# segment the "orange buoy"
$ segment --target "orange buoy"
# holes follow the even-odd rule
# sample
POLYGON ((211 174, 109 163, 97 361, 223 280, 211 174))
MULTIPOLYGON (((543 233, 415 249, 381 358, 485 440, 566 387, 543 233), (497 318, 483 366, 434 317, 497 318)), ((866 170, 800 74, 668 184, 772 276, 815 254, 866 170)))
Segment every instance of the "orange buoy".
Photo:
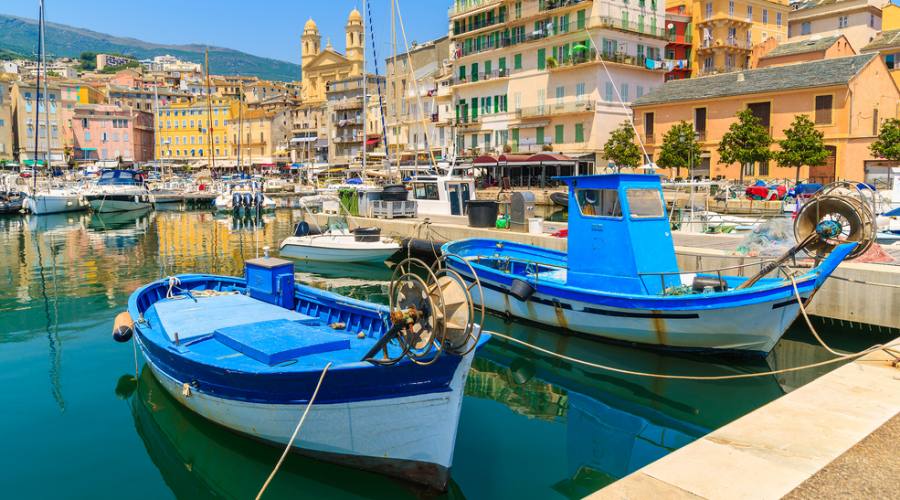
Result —
POLYGON ((133 321, 129 313, 127 311, 118 314, 115 319, 114 322, 112 335, 114 340, 118 342, 127 342, 132 338, 133 332, 133 321))

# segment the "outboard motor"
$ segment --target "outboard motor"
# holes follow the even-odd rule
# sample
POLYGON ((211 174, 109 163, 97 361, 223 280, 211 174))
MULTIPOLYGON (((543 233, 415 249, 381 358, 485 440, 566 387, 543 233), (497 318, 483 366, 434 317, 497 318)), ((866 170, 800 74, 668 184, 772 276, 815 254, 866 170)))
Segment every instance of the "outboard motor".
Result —
POLYGON ((243 206, 248 207, 252 206, 252 195, 249 193, 244 193, 243 196, 243 206))
POLYGON ((234 192, 232 198, 232 209, 236 209, 240 208, 241 202, 241 197, 240 193, 234 192))
POLYGON ((256 192, 255 197, 255 202, 256 208, 261 210, 263 208, 264 200, 264 196, 262 192, 256 192))

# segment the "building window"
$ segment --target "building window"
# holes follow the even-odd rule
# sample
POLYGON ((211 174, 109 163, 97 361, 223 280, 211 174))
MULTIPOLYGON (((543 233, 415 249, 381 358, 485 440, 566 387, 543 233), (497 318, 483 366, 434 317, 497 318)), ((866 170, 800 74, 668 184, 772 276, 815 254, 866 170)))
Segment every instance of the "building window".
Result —
POLYGON ((729 0, 729 8, 728 6, 729 11, 729 15, 730 17, 734 17, 735 13, 735 4, 734 0, 729 0))
POLYGON ((781 28, 783 20, 782 14, 781 12, 777 12, 776 15, 776 25, 781 28))
POLYGON ((555 143, 560 144, 564 143, 564 125, 555 125, 555 143))
POLYGON ((696 108, 694 111, 694 130, 696 134, 701 141, 705 139, 706 135, 707 121, 707 108, 696 108))
POLYGON ((762 9, 762 23, 764 24, 768 24, 769 20, 768 14, 768 10, 766 9, 762 9))
POLYGON ((604 93, 604 99, 608 102, 614 102, 614 87, 612 82, 605 82, 604 93))
POLYGON ((748 108, 752 113, 755 116, 759 119, 761 125, 767 129, 769 129, 771 124, 771 102, 761 102, 759 103, 754 103, 748 104, 748 108))
POLYGON ((833 95, 821 95, 815 97, 815 124, 820 125, 828 125, 832 123, 832 117, 833 95))
POLYGON ((578 143, 583 143, 584 141, 584 126, 582 123, 579 123, 575 124, 575 142, 578 143))
POLYGON ((621 86, 620 94, 620 98, 625 102, 629 101, 629 88, 627 83, 622 83, 621 86))
POLYGON ((579 103, 583 102, 585 93, 585 83, 581 82, 583 83, 577 83, 576 86, 576 90, 575 94, 576 98, 576 102, 579 103))
POLYGON ((537 127, 536 130, 536 145, 543 145, 545 140, 544 133, 544 127, 537 127))
POLYGON ((887 54, 884 59, 886 66, 890 69, 899 69, 897 63, 897 54, 887 54))
POLYGON ((514 69, 522 69, 522 54, 515 54, 514 57, 514 63, 513 65, 514 69))
POLYGON ((705 6, 705 19, 708 19, 712 17, 713 11, 713 6, 712 2, 707 2, 705 6))
POLYGON ((652 142, 652 139, 654 135, 654 113, 650 112, 644 113, 644 129, 645 137, 648 142, 652 142))
POLYGON ((753 18, 753 7, 750 5, 748 5, 747 8, 747 21, 748 21, 752 22, 753 18))
POLYGON ((516 2, 514 10, 515 12, 515 17, 516 19, 520 19, 522 15, 522 2, 520 2, 522 1, 516 2))
POLYGON ((811 32, 811 23, 809 22, 803 22, 801 25, 801 35, 809 35, 811 32))
POLYGON ((838 28, 844 28, 848 27, 848 16, 840 16, 838 20, 838 28))
POLYGON ((537 50, 537 70, 544 70, 546 66, 546 49, 542 48, 537 50))

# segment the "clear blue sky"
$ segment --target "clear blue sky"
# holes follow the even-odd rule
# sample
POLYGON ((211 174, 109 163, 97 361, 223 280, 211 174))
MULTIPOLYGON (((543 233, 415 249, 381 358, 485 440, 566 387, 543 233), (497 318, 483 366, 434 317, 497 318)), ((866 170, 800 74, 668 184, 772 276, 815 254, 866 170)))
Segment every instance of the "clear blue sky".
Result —
MULTIPOLYGON (((344 27, 349 12, 355 7, 362 11, 362 0, 81 0, 45 0, 48 22, 56 22, 118 36, 127 36, 154 43, 175 44, 198 43, 237 49, 256 55, 279 59, 300 64, 300 38, 304 23, 311 16, 317 23, 324 42, 329 37, 337 50, 344 52, 344 27)), ((398 0, 409 42, 416 40, 421 42, 447 34, 449 0, 398 0)), ((383 61, 390 53, 390 0, 370 0, 378 58, 383 61)), ((1 0, 0 13, 31 18, 37 18, 38 0, 1 0)), ((398 26, 398 52, 402 52, 403 40, 398 26)), ((371 53, 371 41, 367 41, 367 51, 371 53)))

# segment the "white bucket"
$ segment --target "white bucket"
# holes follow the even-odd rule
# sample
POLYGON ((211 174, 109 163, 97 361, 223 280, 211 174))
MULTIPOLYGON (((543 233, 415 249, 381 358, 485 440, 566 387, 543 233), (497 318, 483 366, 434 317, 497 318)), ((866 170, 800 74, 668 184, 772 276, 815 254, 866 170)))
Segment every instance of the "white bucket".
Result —
POLYGON ((540 217, 529 217, 528 220, 528 232, 531 234, 543 234, 543 225, 544 219, 540 217))

